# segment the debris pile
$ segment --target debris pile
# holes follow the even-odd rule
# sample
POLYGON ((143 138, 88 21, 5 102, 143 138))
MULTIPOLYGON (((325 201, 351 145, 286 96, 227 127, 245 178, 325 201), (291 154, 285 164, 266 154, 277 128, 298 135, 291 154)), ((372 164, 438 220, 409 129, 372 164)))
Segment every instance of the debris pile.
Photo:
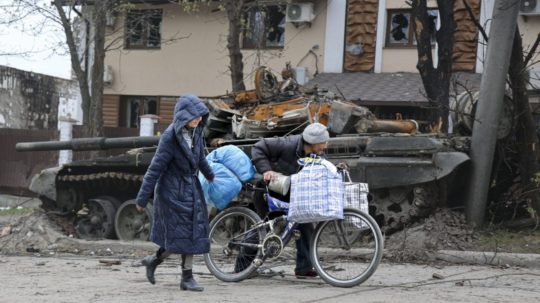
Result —
POLYGON ((406 228, 390 236, 387 240, 385 244, 386 255, 390 260, 398 262, 405 261, 426 261, 430 260, 430 252, 446 249, 449 250, 465 250, 471 247, 476 237, 472 227, 467 224, 464 214, 459 212, 444 208, 436 211, 423 222, 412 227, 406 228))
POLYGON ((333 134, 386 132, 395 133, 415 133, 418 129, 418 122, 411 120, 379 120, 366 108, 344 100, 333 93, 315 88, 309 91, 298 85, 291 76, 291 72, 286 69, 281 73, 284 80, 280 81, 264 66, 257 69, 255 76, 255 89, 221 96, 207 98, 207 104, 210 110, 210 115, 206 128, 206 137, 211 139, 210 145, 217 146, 224 140, 237 139, 249 139, 298 133, 310 122, 317 121, 326 125, 333 134))

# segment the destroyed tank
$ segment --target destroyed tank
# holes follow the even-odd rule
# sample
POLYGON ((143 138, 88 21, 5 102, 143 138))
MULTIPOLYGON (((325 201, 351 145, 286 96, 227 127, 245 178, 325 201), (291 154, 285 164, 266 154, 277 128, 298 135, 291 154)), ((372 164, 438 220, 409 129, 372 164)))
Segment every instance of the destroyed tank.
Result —
MULTIPOLYGON (((358 182, 367 182, 370 188, 369 199, 370 212, 386 232, 397 230, 419 218, 427 216, 436 207, 446 203, 446 194, 450 186, 458 186, 460 169, 469 159, 467 154, 468 138, 448 137, 437 135, 413 135, 379 133, 367 134, 341 135, 330 139, 327 152, 328 159, 334 163, 345 162, 349 166, 352 180, 358 182)), ((134 199, 141 185, 142 180, 154 154, 159 137, 127 137, 123 138, 86 138, 55 142, 36 142, 18 143, 15 148, 19 151, 37 151, 70 149, 76 151, 118 148, 134 148, 125 153, 115 156, 75 161, 62 166, 47 169, 33 177, 30 189, 39 195, 46 205, 52 206, 55 210, 67 215, 77 215, 73 225, 81 238, 118 238, 122 240, 148 239, 152 217, 151 205, 143 214, 136 212, 134 199)), ((252 207, 253 193, 246 185, 232 204, 252 207)), ((249 154, 256 139, 221 140, 219 145, 234 144, 249 154)))
MULTIPOLYGON (((209 150, 228 144, 238 145, 249 156, 252 145, 260 138, 300 133, 309 122, 318 121, 327 125, 332 135, 328 145, 327 158, 334 163, 344 162, 349 166, 352 180, 356 182, 368 182, 370 190, 369 199, 370 212, 385 232, 390 232, 429 214, 434 208, 447 202, 447 193, 460 192, 448 188, 459 187, 461 168, 469 159, 467 154, 469 137, 451 137, 433 134, 418 134, 419 124, 412 120, 379 120, 366 108, 341 100, 329 92, 315 89, 310 92, 303 91, 292 78, 290 66, 282 72, 283 81, 278 82, 275 76, 264 67, 258 68, 255 75, 255 89, 222 96, 204 98, 211 113, 204 131, 209 150)), ((141 214, 136 211, 134 199, 153 156, 160 137, 129 137, 125 138, 87 138, 58 142, 19 143, 16 147, 19 151, 57 150, 68 149, 78 151, 117 148, 134 148, 126 153, 115 156, 76 161, 58 167, 45 170, 33 178, 29 189, 41 196, 45 203, 66 214, 76 214, 75 228, 81 238, 91 238, 148 239, 151 225, 151 207, 147 208, 146 213, 141 214)), ((253 193, 247 185, 232 203, 252 207, 253 193)))

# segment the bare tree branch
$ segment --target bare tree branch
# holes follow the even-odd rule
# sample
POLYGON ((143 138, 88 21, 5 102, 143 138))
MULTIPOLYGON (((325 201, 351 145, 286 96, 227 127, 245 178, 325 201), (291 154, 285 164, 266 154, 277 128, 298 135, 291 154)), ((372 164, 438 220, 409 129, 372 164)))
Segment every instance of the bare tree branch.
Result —
POLYGON ((529 61, 530 61, 536 52, 537 49, 539 44, 540 44, 540 33, 539 33, 533 45, 529 51, 527 55, 524 60, 524 65, 527 66, 528 66, 529 61))

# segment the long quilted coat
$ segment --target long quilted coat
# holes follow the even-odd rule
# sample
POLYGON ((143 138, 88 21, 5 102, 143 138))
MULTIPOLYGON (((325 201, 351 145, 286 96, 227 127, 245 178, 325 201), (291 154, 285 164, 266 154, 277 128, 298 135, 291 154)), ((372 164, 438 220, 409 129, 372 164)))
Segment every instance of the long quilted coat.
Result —
POLYGON ((207 179, 213 179, 214 175, 205 158, 202 131, 207 120, 209 111, 198 97, 191 95, 185 95, 180 98, 175 107, 173 123, 165 130, 160 139, 156 152, 146 173, 140 190, 136 199, 138 205, 145 207, 154 192, 153 211, 153 222, 150 240, 172 253, 191 254, 208 253, 210 245, 208 235, 209 230, 207 209, 200 183, 197 177, 197 170, 201 171, 207 179), (194 132, 193 139, 193 148, 189 147, 182 135, 182 130, 189 121, 202 116, 202 120, 194 132))

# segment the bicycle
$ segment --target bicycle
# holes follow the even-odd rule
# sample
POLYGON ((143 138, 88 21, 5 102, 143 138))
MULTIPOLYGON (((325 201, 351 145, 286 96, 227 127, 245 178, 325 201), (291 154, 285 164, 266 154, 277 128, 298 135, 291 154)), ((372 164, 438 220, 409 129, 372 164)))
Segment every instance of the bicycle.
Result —
MULTIPOLYGON (((280 255, 295 233, 297 223, 287 222, 287 215, 288 203, 280 201, 266 194, 267 202, 271 213, 283 213, 272 219, 263 220, 251 209, 243 207, 233 207, 225 210, 217 215, 211 222, 209 235, 211 243, 210 252, 204 255, 206 265, 211 273, 220 280, 226 282, 239 282, 251 276, 267 260, 275 259, 280 255), (280 228, 284 230, 279 233, 280 228)), ((318 222, 310 243, 310 256, 312 264, 319 275, 325 282, 337 287, 352 287, 360 284, 367 280, 375 271, 381 260, 383 252, 383 239, 381 231, 376 222, 370 215, 356 209, 344 208, 344 219, 318 222)))

